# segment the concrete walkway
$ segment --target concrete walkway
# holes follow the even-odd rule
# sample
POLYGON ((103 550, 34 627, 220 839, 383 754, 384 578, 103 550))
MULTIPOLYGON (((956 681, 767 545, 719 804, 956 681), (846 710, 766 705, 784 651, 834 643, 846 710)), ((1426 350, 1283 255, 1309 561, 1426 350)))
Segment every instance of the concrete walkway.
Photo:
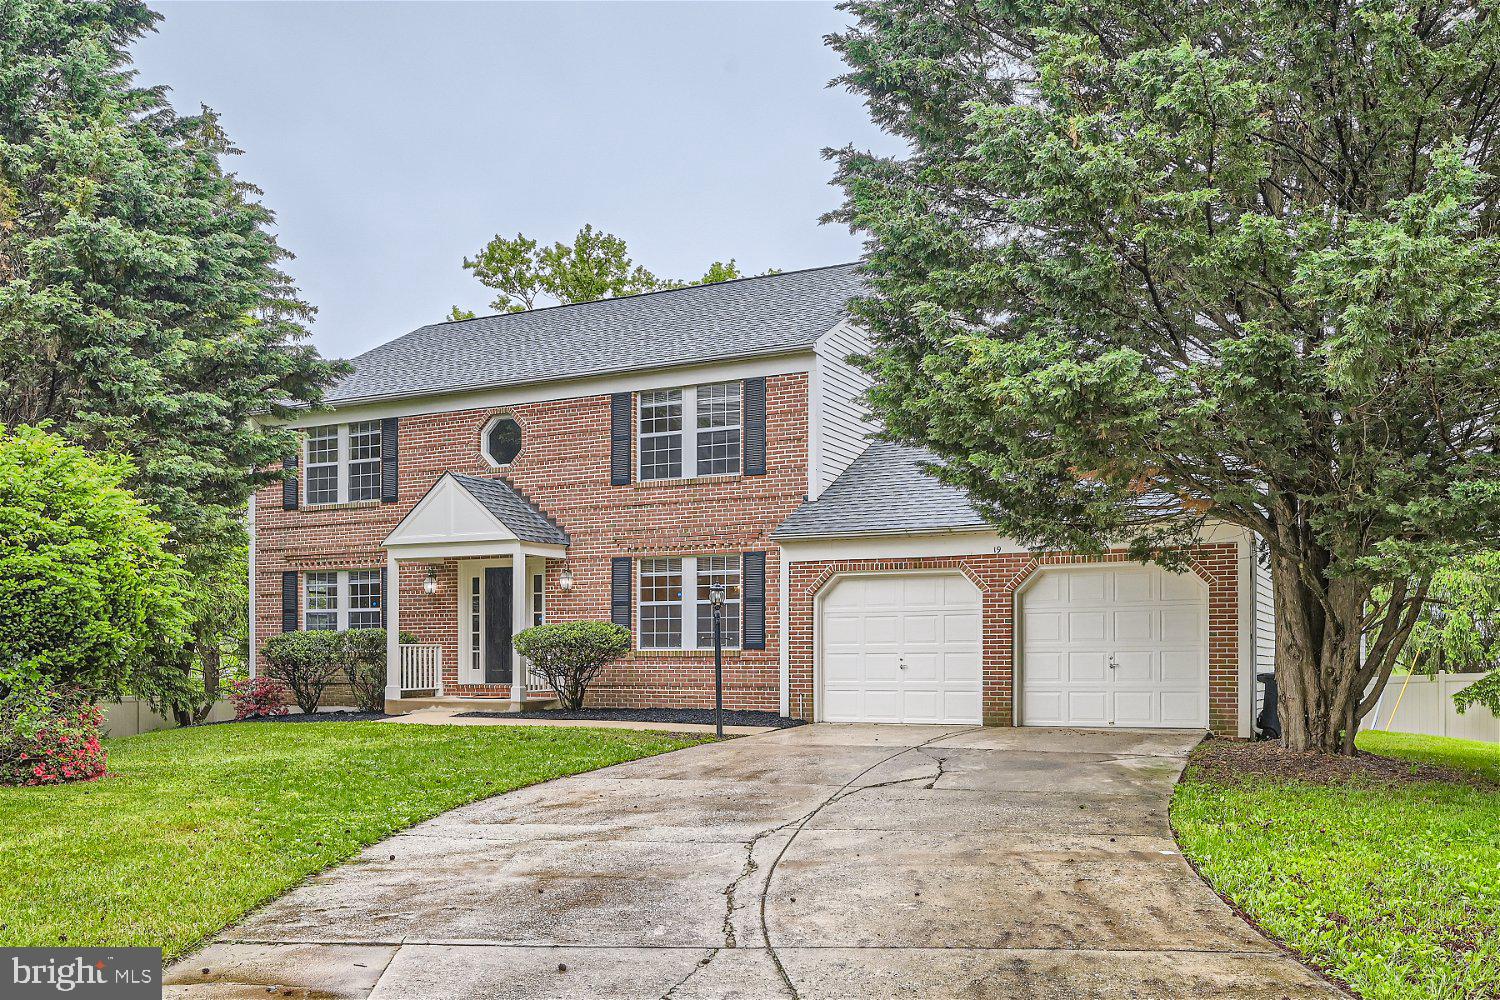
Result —
POLYGON ((169 997, 263 997, 270 994, 325 997, 679 1000, 795 998, 1243 998, 1289 1000, 1339 995, 1251 929, 1200 882, 1177 852, 1166 818, 1169 795, 1197 734, 818 725, 680 751, 513 792, 451 812, 392 838, 269 905, 169 972, 169 997))
MULTIPOLYGON (((394 716, 379 721, 389 724, 477 726, 533 726, 607 728, 694 734, 712 734, 717 731, 712 724, 652 722, 617 720, 578 720, 511 717, 502 713, 480 716, 465 715, 470 709, 429 708, 394 716)), ((724 730, 726 736, 741 736, 754 735, 777 731, 772 727, 725 725, 724 730)))

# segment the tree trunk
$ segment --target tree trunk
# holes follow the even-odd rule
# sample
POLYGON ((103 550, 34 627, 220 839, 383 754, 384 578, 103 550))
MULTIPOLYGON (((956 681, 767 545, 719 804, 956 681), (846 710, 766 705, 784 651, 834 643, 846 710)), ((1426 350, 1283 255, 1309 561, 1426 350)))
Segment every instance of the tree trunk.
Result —
POLYGON ((1361 681, 1361 640, 1369 586, 1359 579, 1347 577, 1308 580, 1296 558, 1279 553, 1273 555, 1272 569, 1277 618, 1276 671, 1282 729, 1281 745, 1287 749, 1353 755, 1363 693, 1361 681))

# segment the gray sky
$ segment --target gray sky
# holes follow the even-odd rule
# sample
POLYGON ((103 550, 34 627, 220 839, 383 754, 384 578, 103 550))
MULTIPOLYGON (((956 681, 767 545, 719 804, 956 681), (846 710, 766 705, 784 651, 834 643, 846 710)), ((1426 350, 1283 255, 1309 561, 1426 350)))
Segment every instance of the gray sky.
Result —
POLYGON ((841 68, 821 37, 843 23, 831 4, 162 3, 165 22, 133 51, 142 84, 166 83, 179 110, 213 107, 244 154, 234 169, 264 189, 297 283, 319 311, 313 338, 324 354, 346 357, 445 315, 453 303, 484 313, 491 294, 459 265, 497 232, 522 232, 546 242, 569 238, 586 221, 626 239, 636 260, 662 276, 696 277, 713 259, 735 257, 746 271, 815 266, 855 259, 860 245, 843 227, 818 225, 817 216, 839 202, 821 148, 847 143, 893 150, 894 142, 871 126, 857 97, 824 86, 841 68))

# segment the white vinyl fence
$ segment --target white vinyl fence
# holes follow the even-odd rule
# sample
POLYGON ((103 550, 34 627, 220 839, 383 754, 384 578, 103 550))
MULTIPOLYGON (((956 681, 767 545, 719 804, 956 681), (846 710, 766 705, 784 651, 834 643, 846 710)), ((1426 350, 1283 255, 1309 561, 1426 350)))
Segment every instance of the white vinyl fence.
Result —
MULTIPOLYGON (((175 726, 175 722, 153 711, 148 702, 137 698, 128 698, 119 703, 102 705, 105 714, 104 735, 111 738, 127 736, 175 726)), ((213 722, 224 721, 233 718, 233 710, 227 700, 216 703, 205 721, 213 722)))
POLYGON ((1500 743, 1500 719, 1482 706, 1474 705, 1460 716, 1452 700, 1453 694, 1485 676, 1479 673, 1453 673, 1430 676, 1394 676, 1387 685, 1376 708, 1364 721, 1365 728, 1500 743))

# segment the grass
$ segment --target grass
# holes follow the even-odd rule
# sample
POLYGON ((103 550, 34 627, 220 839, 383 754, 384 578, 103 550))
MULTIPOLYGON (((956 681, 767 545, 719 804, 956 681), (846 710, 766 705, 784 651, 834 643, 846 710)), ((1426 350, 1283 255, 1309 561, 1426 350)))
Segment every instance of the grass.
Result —
POLYGON ((468 802, 535 783, 691 745, 702 740, 652 732, 562 727, 451 727, 340 722, 315 724, 248 723, 156 732, 109 742, 109 777, 98 782, 55 787, 0 788, 0 945, 13 947, 58 945, 161 946, 169 958, 182 954, 250 909, 397 830, 468 802))
MULTIPOLYGON (((1290 945, 1309 962, 1371 1000, 1500 998, 1500 787, 1477 780, 1433 780, 1430 771, 1386 782, 1347 777, 1328 783, 1245 774, 1232 776, 1190 767, 1172 802, 1172 820, 1182 846, 1205 877, 1267 932, 1290 945)), ((1368 753, 1442 766, 1483 777, 1499 778, 1500 748, 1476 742, 1369 732, 1360 736, 1359 746, 1368 753)))

